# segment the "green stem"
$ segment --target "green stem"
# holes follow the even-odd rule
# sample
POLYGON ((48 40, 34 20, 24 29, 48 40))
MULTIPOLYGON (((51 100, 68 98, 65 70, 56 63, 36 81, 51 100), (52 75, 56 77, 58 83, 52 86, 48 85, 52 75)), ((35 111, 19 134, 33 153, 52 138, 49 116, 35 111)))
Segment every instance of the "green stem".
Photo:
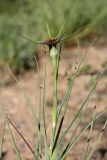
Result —
POLYGON ((52 113, 53 115, 52 114, 53 120, 53 131, 56 125, 57 111, 57 54, 53 59, 53 66, 54 74, 53 87, 53 102, 52 113))
POLYGON ((57 111, 57 74, 58 70, 57 72, 58 64, 58 52, 56 48, 56 47, 53 46, 50 50, 50 56, 52 60, 54 74, 53 77, 54 75, 53 84, 53 99, 52 114, 52 120, 53 130, 54 130, 56 125, 57 111))
POLYGON ((55 135, 57 122, 57 78, 58 68, 57 70, 58 66, 58 52, 56 48, 54 47, 52 47, 50 51, 50 55, 52 60, 53 68, 53 73, 54 71, 53 78, 53 99, 52 114, 52 130, 53 128, 52 133, 52 137, 50 149, 51 149, 50 155, 50 159, 53 160, 55 160, 57 155, 57 148, 55 149, 53 153, 52 154, 52 150, 54 142, 55 135))

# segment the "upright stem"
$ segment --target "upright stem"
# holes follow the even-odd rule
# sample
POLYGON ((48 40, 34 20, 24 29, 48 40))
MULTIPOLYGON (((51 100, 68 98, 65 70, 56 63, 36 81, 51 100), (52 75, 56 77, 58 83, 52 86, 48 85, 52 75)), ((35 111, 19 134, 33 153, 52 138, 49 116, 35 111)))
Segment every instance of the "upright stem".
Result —
POLYGON ((53 99, 52 114, 52 120, 53 130, 54 130, 56 125, 57 111, 57 74, 58 60, 58 53, 57 49, 53 46, 50 50, 50 54, 52 61, 54 74, 53 77, 54 75, 53 82, 53 99))
MULTIPOLYGON (((52 60, 53 68, 53 73, 54 71, 53 78, 53 99, 52 114, 52 133, 53 131, 52 136, 51 147, 50 145, 51 149, 52 151, 52 149, 54 142, 56 128, 57 118, 57 74, 58 70, 57 72, 58 64, 58 52, 56 48, 54 47, 52 47, 50 51, 50 55, 52 60)), ((54 153, 51 152, 51 158, 52 160, 56 159, 57 149, 56 149, 54 153)))
POLYGON ((53 131, 56 125, 57 111, 57 55, 55 55, 55 57, 53 59, 53 68, 54 74, 53 87, 53 101, 52 112, 53 116, 52 114, 53 120, 53 131))

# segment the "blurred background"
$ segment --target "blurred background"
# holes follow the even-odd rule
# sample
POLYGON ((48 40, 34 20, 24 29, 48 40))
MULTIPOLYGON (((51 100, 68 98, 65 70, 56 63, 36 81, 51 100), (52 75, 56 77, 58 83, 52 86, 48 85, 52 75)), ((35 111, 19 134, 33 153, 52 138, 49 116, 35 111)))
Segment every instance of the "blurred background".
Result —
MULTIPOLYGON (((66 91, 69 81, 71 75, 75 70, 80 60, 81 56, 87 49, 92 41, 97 37, 97 41, 91 46, 80 70, 80 73, 76 80, 72 93, 72 100, 70 100, 66 119, 63 129, 68 125, 69 121, 73 116, 78 106, 82 103, 95 79, 107 64, 107 0, 0 0, 0 100, 2 100, 5 108, 11 118, 12 121, 27 140, 31 146, 35 149, 36 134, 33 120, 25 99, 24 98, 21 93, 20 87, 18 87, 9 71, 7 66, 8 64, 15 76, 22 80, 19 82, 26 92, 34 107, 36 114, 37 112, 38 98, 37 77, 37 73, 35 69, 34 52, 36 52, 38 61, 39 60, 41 85, 43 86, 44 72, 44 64, 45 58, 44 53, 44 49, 37 49, 41 47, 25 39, 21 35, 27 37, 33 41, 40 41, 48 37, 47 23, 54 38, 59 32, 65 21, 64 29, 65 37, 70 35, 78 30, 77 36, 80 43, 80 47, 77 47, 77 41, 73 41, 71 37, 66 41, 64 43, 62 50, 59 72, 58 99, 58 103, 61 103, 66 91)), ((106 71, 99 82, 98 86, 89 102, 89 106, 84 116, 79 129, 85 125, 90 118, 90 114, 93 110, 95 104, 97 108, 97 112, 101 112, 106 107, 107 101, 107 71, 106 71)), ((53 82, 53 70, 49 56, 47 56, 47 91, 46 100, 47 110, 46 114, 47 122, 47 126, 49 137, 51 136, 51 117, 52 95, 53 90, 52 86, 53 82)), ((8 134, 8 130, 6 128, 4 139, 4 143, 2 156, 2 160, 15 160, 16 158, 15 153, 11 144, 11 139, 8 134)), ((107 130, 106 130, 100 144, 93 155, 91 160, 107 160, 107 130)), ((88 130, 79 143, 77 147, 73 150, 72 155, 67 158, 70 160, 78 160, 82 159, 85 144, 87 141, 88 130)), ((18 147, 21 154, 25 160, 33 160, 33 156, 21 138, 13 129, 14 136, 17 142, 18 147)), ((93 143, 101 130, 105 120, 107 117, 106 113, 95 125, 92 138, 92 143, 93 143)), ((1 117, 0 122, 0 134, 3 127, 3 120, 1 117)), ((65 139, 69 140, 70 134, 65 139)))
MULTIPOLYGON (((89 0, 82 0, 82 2, 79 0, 53 0, 55 1, 49 0, 12 0, 4 0, 0 2, 0 67, 3 67, 7 63, 12 66, 13 69, 17 71, 18 70, 20 71, 27 67, 32 68, 34 64, 32 60, 32 47, 31 43, 22 38, 19 34, 23 35, 34 41, 43 39, 43 35, 47 36, 47 22, 49 26, 53 37, 57 35, 66 18, 67 20, 64 29, 65 34, 68 35, 76 31, 80 30, 80 39, 85 39, 91 38, 98 37, 102 43, 102 38, 106 38, 107 32, 107 0, 95 0, 97 1, 89 0)), ((67 43, 71 40, 69 39, 66 43, 67 43)), ((105 44, 105 39, 103 41, 105 44)))

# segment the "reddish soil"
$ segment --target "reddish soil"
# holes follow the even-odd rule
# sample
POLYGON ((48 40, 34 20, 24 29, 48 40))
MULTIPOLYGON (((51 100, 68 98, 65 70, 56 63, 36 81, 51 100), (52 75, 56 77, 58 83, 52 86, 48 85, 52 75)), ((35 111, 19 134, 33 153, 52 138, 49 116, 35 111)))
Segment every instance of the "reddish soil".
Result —
MULTIPOLYGON (((37 114, 38 99, 37 76, 37 71, 33 70, 21 76, 20 77, 20 81, 17 85, 13 79, 11 84, 5 85, 2 84, 0 88, 0 100, 3 104, 3 105, 11 120, 26 139, 35 151, 36 145, 37 135, 32 115, 29 108, 25 98, 21 90, 20 89, 19 85, 23 88, 30 100, 34 107, 35 113, 37 114)), ((103 70, 102 65, 107 59, 107 48, 101 48, 91 47, 82 65, 89 64, 91 65, 91 72, 87 74, 79 74, 74 84, 74 85, 69 103, 67 113, 63 127, 64 130, 68 125, 74 114, 85 98, 89 91, 91 86, 91 80, 98 74, 103 70)), ((72 48, 65 50, 62 51, 60 65, 59 74, 58 91, 58 103, 60 104, 67 89, 68 80, 70 76, 75 70, 77 66, 76 62, 80 63, 79 62, 82 56, 86 49, 82 48, 81 47, 80 52, 79 59, 77 60, 77 48, 72 48)), ((90 120, 90 116, 92 116, 93 110, 94 105, 96 105, 96 112, 100 112, 107 108, 107 75, 106 71, 99 81, 98 85, 90 99, 88 103, 88 107, 83 118, 77 133, 79 133, 80 129, 90 120)), ((52 95, 52 88, 53 78, 52 74, 53 72, 51 62, 49 56, 47 58, 47 79, 46 112, 46 119, 48 138, 51 136, 51 117, 52 95)), ((89 132, 89 129, 82 137, 75 147, 71 152, 67 159, 74 160, 82 160, 83 152, 85 148, 87 140, 87 136, 89 132)), ((100 143, 93 154, 91 160, 107 160, 107 129, 106 129, 100 143)), ((6 126, 4 141, 4 145, 3 149, 5 153, 3 160, 15 160, 17 159, 11 143, 11 139, 6 126)), ((19 149, 23 159, 28 160, 33 160, 34 158, 32 154, 26 145, 17 133, 11 126, 19 149)), ((107 114, 105 114, 94 124, 93 134, 90 147, 92 148, 93 144, 97 139, 100 132, 104 124, 105 119, 107 118, 107 114)), ((40 66, 41 80, 41 90, 43 94, 43 86, 44 68, 45 56, 40 56, 39 62, 40 66)), ((0 77, 0 81, 4 82, 6 78, 9 74, 6 68, 6 74, 0 77)), ((3 126, 3 118, 1 115, 0 122, 0 133, 3 126)), ((66 142, 68 140, 71 134, 71 130, 66 138, 66 142)))

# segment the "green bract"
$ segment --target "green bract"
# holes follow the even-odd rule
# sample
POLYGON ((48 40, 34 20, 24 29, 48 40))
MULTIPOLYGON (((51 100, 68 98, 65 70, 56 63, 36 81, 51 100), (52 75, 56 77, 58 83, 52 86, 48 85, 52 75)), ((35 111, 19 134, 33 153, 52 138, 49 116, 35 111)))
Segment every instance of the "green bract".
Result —
POLYGON ((52 47, 50 51, 50 56, 53 58, 57 56, 58 54, 58 52, 56 48, 54 47, 52 47))

